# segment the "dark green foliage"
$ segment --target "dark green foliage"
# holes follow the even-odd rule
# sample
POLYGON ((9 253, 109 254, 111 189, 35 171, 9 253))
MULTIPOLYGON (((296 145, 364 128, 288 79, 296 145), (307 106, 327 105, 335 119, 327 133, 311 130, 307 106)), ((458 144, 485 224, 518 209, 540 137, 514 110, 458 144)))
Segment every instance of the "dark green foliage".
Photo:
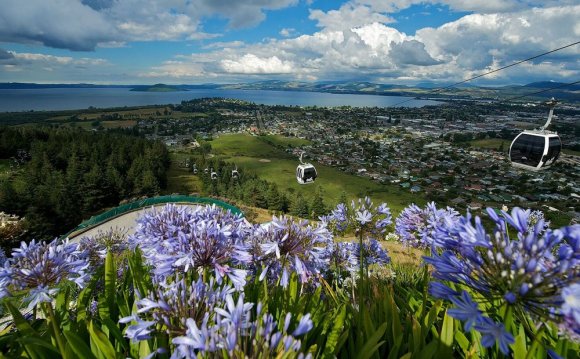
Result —
POLYGON ((43 129, 0 127, 0 157, 7 158, 15 156, 19 150, 28 153, 29 160, 22 165, 16 176, 0 184, 0 211, 18 215, 26 218, 29 238, 46 238, 58 235, 104 208, 118 205, 120 200, 143 196, 153 196, 166 185, 165 173, 169 165, 169 154, 164 144, 122 134, 109 133, 103 134, 63 128, 43 129))
POLYGON ((309 216, 309 208, 308 203, 301 194, 298 194, 295 198, 290 208, 290 213, 295 216, 297 216, 303 218, 308 218, 309 216))
POLYGON ((310 208, 311 218, 316 219, 323 215, 327 213, 327 211, 325 203, 324 204, 322 189, 318 187, 313 198, 312 199, 310 203, 310 208))

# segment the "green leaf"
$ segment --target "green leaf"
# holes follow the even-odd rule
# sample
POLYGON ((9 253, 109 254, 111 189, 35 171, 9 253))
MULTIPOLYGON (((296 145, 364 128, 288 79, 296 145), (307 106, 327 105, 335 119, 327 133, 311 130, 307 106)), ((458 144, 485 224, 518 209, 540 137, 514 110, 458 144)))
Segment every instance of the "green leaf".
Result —
POLYGON ((360 359, 366 359, 370 358, 374 354, 375 354, 378 349, 384 342, 384 341, 379 342, 379 341, 387 329, 388 323, 384 322, 371 336, 366 342, 362 348, 361 347, 360 353, 356 356, 360 359))
POLYGON ((129 351, 129 346, 127 345, 126 338, 124 338, 122 333, 117 324, 114 323, 111 319, 107 318, 103 320, 103 322, 109 330, 110 334, 115 338, 117 342, 125 351, 129 351))
POLYGON ((116 302, 116 282, 117 274, 115 262, 115 258, 110 250, 107 254, 105 261, 105 287, 104 285, 105 293, 105 304, 104 309, 101 314, 104 318, 109 318, 115 322, 118 320, 118 313, 116 302))
POLYGON ((423 350, 417 355, 417 359, 429 359, 434 358, 437 352, 438 346, 439 345, 438 341, 434 340, 433 340, 423 348, 423 350))
POLYGON ((58 355, 60 355, 58 348, 57 348, 53 345, 47 341, 39 338, 33 337, 22 337, 18 339, 19 342, 26 345, 27 344, 33 345, 45 348, 50 350, 58 355))
POLYGON ((455 334, 455 339, 458 344, 465 354, 469 351, 469 345, 470 343, 466 336, 465 336, 463 332, 458 330, 455 334))
POLYGON ((88 359, 96 359, 92 352, 83 339, 78 336, 74 333, 70 331, 64 331, 64 335, 67 340, 68 344, 73 351, 79 358, 88 359))
MULTIPOLYGON (((41 338, 41 336, 29 323, 23 316, 21 312, 11 303, 8 301, 3 302, 12 316, 15 325, 19 335, 19 339, 22 338, 41 338)), ((30 357, 34 359, 48 358, 50 357, 45 351, 38 347, 38 343, 28 343, 24 345, 24 349, 30 357)), ((52 345, 52 344, 46 341, 47 345, 52 345)))
POLYGON ((412 350, 413 352, 417 351, 421 348, 422 338, 421 331, 421 327, 415 317, 411 316, 412 334, 413 340, 412 342, 413 346, 412 350))
POLYGON ((344 304, 339 307, 338 315, 334 319, 334 323, 331 330, 328 334, 326 340, 324 351, 324 357, 334 357, 337 351, 337 346, 340 337, 344 330, 344 324, 346 316, 346 308, 344 304))
POLYGON ((115 350, 113 346, 107 337, 99 328, 95 327, 93 322, 89 322, 89 333, 92 340, 95 344, 102 355, 102 357, 108 359, 116 357, 115 350))
POLYGON ((440 340, 440 344, 437 357, 452 357, 452 348, 454 336, 454 319, 450 316, 449 316, 447 310, 445 313, 441 331, 439 336, 440 340))
POLYGON ((520 325, 519 328, 519 332, 515 339, 515 342, 512 347, 513 349, 514 359, 525 359, 527 353, 526 342, 526 337, 524 329, 522 325, 520 325))

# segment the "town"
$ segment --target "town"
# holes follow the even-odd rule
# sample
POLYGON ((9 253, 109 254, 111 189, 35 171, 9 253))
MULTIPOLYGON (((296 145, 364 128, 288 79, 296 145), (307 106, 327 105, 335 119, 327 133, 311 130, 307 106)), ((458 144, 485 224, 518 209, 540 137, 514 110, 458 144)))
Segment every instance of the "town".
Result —
POLYGON ((556 111, 557 116, 553 129, 557 130, 564 144, 564 149, 556 165, 549 169, 535 172, 518 169, 511 166, 507 155, 511 141, 523 129, 540 127, 546 120, 547 108, 537 105, 507 105, 454 103, 420 108, 307 108, 255 105, 236 100, 206 99, 186 102, 172 109, 195 114, 195 122, 185 116, 173 119, 170 112, 164 119, 139 120, 137 124, 138 131, 152 139, 161 139, 171 148, 191 148, 199 145, 198 141, 211 140, 230 133, 245 133, 253 135, 280 135, 308 140, 310 145, 284 148, 288 153, 298 157, 302 151, 309 161, 335 167, 344 172, 371 179, 379 183, 396 184, 405 190, 441 204, 476 211, 488 206, 501 207, 505 205, 540 209, 545 212, 552 212, 569 220, 579 220, 578 205, 580 198, 580 143, 579 136, 580 110, 572 106, 560 105, 556 111))

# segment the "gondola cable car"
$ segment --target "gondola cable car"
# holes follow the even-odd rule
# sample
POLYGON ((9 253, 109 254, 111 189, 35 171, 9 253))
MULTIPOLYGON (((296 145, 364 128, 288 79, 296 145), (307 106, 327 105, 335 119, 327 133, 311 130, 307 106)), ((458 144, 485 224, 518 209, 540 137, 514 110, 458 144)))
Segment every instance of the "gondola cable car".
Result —
POLYGON ((211 168, 211 172, 210 177, 212 180, 217 180, 218 177, 217 172, 215 172, 213 168, 211 168))
POLYGON ((536 171, 547 168, 554 164, 557 160, 561 152, 562 146, 561 140, 556 132, 546 131, 551 122, 553 115, 554 108, 558 102, 553 98, 546 103, 550 108, 547 122, 543 126, 538 129, 532 130, 526 130, 520 133, 513 141, 510 146, 509 155, 512 166, 529 170, 536 171))
POLYGON ((296 169, 296 179, 299 184, 306 184, 313 183, 316 179, 318 175, 316 169, 312 164, 303 162, 302 160, 304 152, 302 152, 300 156, 300 163, 296 169))
POLYGON ((232 178, 237 180, 239 177, 239 173, 237 169, 237 167, 236 165, 234 170, 232 170, 231 174, 232 178))

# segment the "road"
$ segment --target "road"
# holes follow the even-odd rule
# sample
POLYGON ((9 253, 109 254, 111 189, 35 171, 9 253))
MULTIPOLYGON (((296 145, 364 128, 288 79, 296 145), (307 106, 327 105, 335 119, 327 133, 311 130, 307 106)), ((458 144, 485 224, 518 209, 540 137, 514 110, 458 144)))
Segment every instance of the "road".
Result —
MULTIPOLYGON (((152 210, 152 207, 145 207, 134 211, 125 213, 108 221, 104 222, 81 233, 72 233, 68 238, 73 242, 79 240, 83 237, 88 236, 94 236, 101 232, 106 232, 112 229, 126 230, 128 234, 133 234, 137 224, 136 220, 144 213, 152 210)), ((179 206, 187 206, 194 207, 200 204, 175 204, 179 206)), ((162 207, 166 204, 161 204, 155 207, 162 207)))

